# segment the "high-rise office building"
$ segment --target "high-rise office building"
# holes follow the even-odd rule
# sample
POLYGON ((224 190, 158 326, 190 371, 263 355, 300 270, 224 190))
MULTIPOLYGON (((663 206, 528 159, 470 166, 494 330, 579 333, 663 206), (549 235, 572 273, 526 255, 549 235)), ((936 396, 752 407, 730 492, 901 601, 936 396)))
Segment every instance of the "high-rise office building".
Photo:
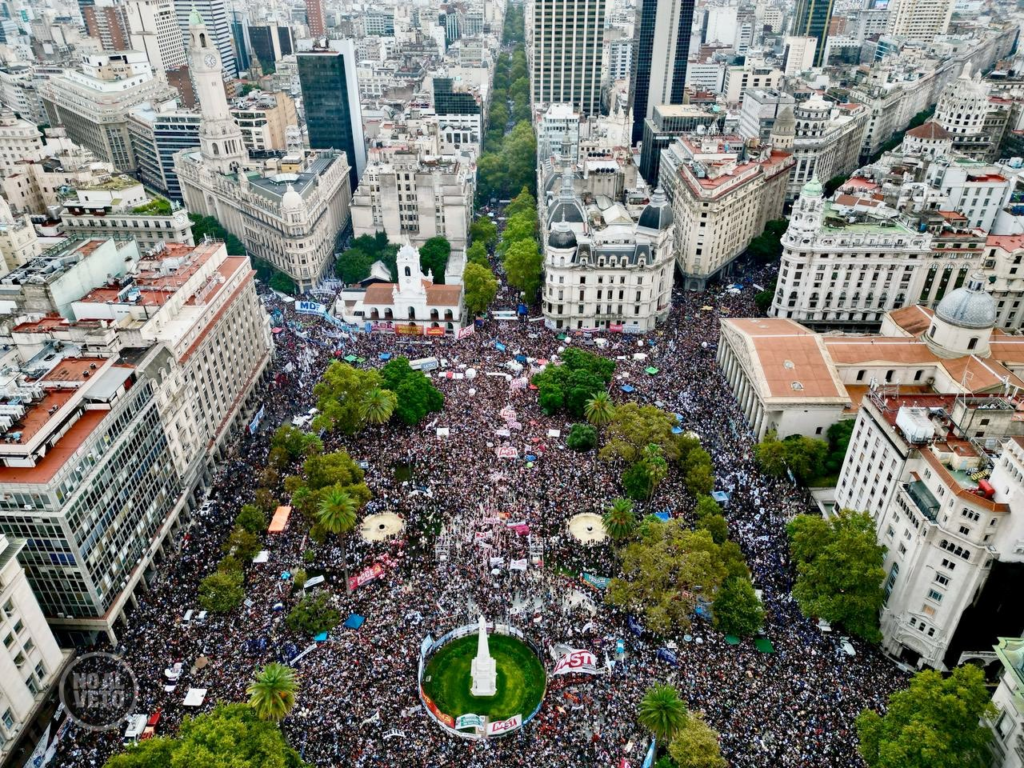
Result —
POLYGON ((183 37, 188 38, 190 14, 194 8, 201 16, 220 58, 224 80, 236 79, 239 70, 234 50, 232 32, 225 0, 174 0, 178 23, 183 37))
POLYGON ((600 114, 601 96, 601 71, 606 4, 605 0, 534 0, 532 7, 532 77, 533 101, 535 105, 558 103, 571 104, 585 116, 600 114))
POLYGON ((251 65, 250 54, 250 44, 248 38, 248 28, 246 16, 244 11, 232 10, 230 28, 237 59, 237 65, 240 71, 248 71, 251 65))
POLYGON ((814 59, 814 66, 823 66, 826 49, 826 42, 832 15, 834 0, 798 0, 796 14, 792 35, 816 38, 817 44, 814 59))
POLYGON ((887 24, 887 32, 890 36, 925 42, 930 42, 937 36, 946 34, 954 8, 955 3, 950 0, 897 0, 890 6, 887 24))
POLYGON ((307 25, 309 28, 310 36, 315 39, 319 39, 325 37, 326 33, 323 4, 322 0, 305 0, 305 4, 307 20, 307 25))
POLYGON ((643 136, 644 120, 653 116, 654 106, 666 104, 682 104, 686 79, 687 63, 694 11, 694 0, 640 0, 637 7, 630 84, 630 104, 633 114, 631 142, 635 145, 643 136))
POLYGON ((248 26, 248 35, 252 53, 262 65, 274 65, 285 56, 291 55, 294 51, 290 28, 268 23, 248 26))
POLYGON ((89 36, 100 40, 102 49, 108 51, 121 51, 130 48, 123 6, 115 4, 113 5, 89 5, 82 8, 85 25, 89 36))
POLYGON ((154 71, 164 71, 179 68, 187 64, 184 42, 178 23, 174 4, 172 0, 129 0, 125 7, 129 29, 130 47, 145 53, 154 71))
POLYGON ((356 79, 356 58, 354 45, 351 40, 329 42, 330 48, 320 48, 297 54, 298 68, 310 147, 314 149, 335 149, 345 151, 348 157, 351 189, 355 190, 366 164, 366 149, 363 134, 358 85, 356 79))

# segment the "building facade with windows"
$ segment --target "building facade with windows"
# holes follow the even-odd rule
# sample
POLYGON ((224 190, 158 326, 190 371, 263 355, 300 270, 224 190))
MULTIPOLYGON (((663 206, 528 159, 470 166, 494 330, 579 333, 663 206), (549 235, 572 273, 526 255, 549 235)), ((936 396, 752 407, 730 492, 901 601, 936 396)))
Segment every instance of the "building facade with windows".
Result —
POLYGON ((678 139, 662 153, 659 181, 670 201, 676 226, 675 261, 687 290, 702 290, 709 279, 728 270, 730 263, 745 251, 752 238, 761 233, 769 220, 781 218, 788 178, 794 161, 790 153, 774 150, 769 143, 758 149, 748 149, 741 137, 692 135, 678 139))
POLYGON ((71 653, 60 649, 32 592, 18 558, 25 545, 25 541, 9 538, 0 532, 0 636, 4 645, 0 650, 0 762, 6 759, 24 730, 31 722, 43 703, 49 688, 58 678, 71 653))
POLYGON ((527 12, 527 49, 531 67, 532 102, 535 107, 557 103, 570 104, 584 116, 601 115, 601 74, 606 8, 606 0, 533 0, 527 12))
POLYGON ((544 207, 544 280, 542 300, 545 326, 552 329, 642 333, 650 331, 669 316, 673 280, 674 232, 672 207, 658 189, 635 222, 621 204, 613 204, 601 210, 596 203, 585 205, 574 189, 574 175, 568 165, 561 170, 560 185, 552 185, 544 207))

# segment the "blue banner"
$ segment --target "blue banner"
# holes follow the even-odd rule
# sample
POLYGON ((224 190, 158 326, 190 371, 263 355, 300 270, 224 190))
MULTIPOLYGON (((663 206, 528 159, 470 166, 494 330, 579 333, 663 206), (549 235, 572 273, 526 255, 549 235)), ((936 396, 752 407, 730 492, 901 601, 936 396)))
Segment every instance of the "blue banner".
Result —
POLYGON ((656 739, 653 739, 641 768, 649 768, 653 765, 656 753, 656 739))
POLYGON ((665 648, 657 650, 657 657, 674 666, 678 666, 678 660, 675 653, 665 648))
POLYGON ((627 615, 627 623, 629 630, 639 637, 644 633, 644 629, 635 618, 631 615, 627 615))

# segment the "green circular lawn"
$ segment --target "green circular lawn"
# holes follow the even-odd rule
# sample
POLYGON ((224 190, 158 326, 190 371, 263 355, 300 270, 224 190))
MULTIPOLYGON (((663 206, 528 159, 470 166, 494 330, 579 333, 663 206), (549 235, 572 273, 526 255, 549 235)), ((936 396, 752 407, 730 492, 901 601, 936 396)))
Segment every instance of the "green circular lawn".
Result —
POLYGON ((492 720, 504 720, 518 714, 525 717, 532 713, 542 698, 545 688, 545 671, 539 659, 528 646, 515 638, 503 635, 489 635, 489 650, 496 663, 497 676, 495 697, 477 697, 470 695, 472 661, 478 649, 476 633, 454 641, 440 649, 430 660, 424 674, 423 688, 441 711, 455 718, 468 713, 488 716, 492 720))

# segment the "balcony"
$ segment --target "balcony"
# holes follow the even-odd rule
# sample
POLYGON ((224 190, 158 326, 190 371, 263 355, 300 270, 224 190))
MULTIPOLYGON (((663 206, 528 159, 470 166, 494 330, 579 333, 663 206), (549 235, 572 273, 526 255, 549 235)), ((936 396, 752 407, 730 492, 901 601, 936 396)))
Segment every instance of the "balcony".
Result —
POLYGON ((907 494, 915 503, 923 515, 931 522, 936 522, 940 504, 923 481, 919 480, 903 485, 907 494))

